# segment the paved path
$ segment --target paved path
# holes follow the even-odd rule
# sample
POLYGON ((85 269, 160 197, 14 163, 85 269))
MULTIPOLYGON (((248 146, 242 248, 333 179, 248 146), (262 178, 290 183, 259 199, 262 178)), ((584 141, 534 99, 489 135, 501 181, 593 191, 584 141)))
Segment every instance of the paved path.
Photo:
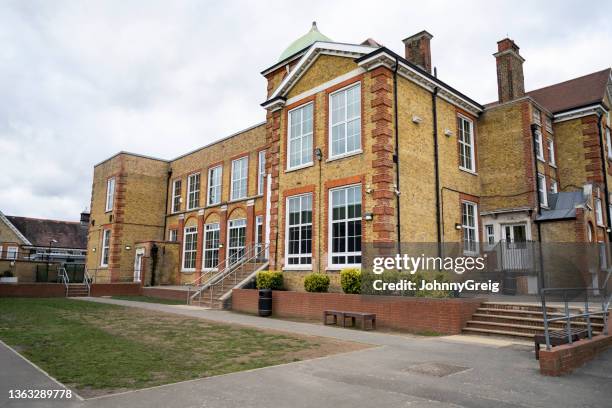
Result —
POLYGON ((34 407, 38 406, 45 407, 64 407, 79 406, 79 401, 76 396, 70 399, 53 400, 9 399, 9 390, 54 390, 67 389, 63 385, 57 382, 5 344, 4 342, 0 341, 0 407, 34 407))
POLYGON ((612 397, 611 381, 612 349, 599 360, 584 367, 571 376, 556 378, 544 377, 539 374, 531 346, 492 340, 476 344, 457 336, 429 338, 357 331, 312 324, 286 321, 178 305, 159 305, 97 298, 93 301, 127 305, 230 323, 236 323, 303 334, 316 335, 363 342, 382 346, 369 349, 318 359, 198 380, 86 401, 85 407, 285 407, 328 407, 341 408, 414 406, 419 407, 549 407, 608 406, 612 397))

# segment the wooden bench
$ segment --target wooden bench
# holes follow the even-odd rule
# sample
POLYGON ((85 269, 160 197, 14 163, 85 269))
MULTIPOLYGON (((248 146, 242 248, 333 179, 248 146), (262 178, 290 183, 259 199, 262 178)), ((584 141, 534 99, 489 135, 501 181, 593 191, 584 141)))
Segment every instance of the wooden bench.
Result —
MULTIPOLYGON (((549 338, 551 347, 557 346, 569 343, 568 335, 567 330, 549 330, 549 338)), ((535 354, 536 360, 539 360, 540 344, 546 344, 546 339, 544 334, 537 334, 534 336, 535 350, 535 354)), ((588 333, 585 329, 572 328, 570 331, 572 338, 572 342, 582 339, 587 337, 588 333)))
POLYGON ((356 326, 356 321, 359 320, 361 321, 361 328, 364 330, 376 330, 376 315, 371 313, 355 312, 342 311, 332 310, 324 310, 323 316, 324 324, 327 325, 333 324, 337 325, 339 320, 342 327, 347 327, 346 320, 349 317, 351 323, 348 327, 352 327, 356 326), (333 317, 333 321, 330 323, 328 319, 329 316, 333 317), (366 323, 369 321, 371 326, 368 329, 366 323))

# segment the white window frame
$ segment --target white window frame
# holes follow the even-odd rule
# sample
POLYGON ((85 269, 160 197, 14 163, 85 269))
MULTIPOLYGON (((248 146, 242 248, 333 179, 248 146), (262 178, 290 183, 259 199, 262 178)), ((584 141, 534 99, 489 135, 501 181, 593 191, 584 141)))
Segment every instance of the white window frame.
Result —
POLYGON ((557 194, 558 192, 558 184, 556 180, 551 180, 550 185, 550 192, 554 194, 557 194))
MULTIPOLYGON (((4 246, 0 245, 0 259, 4 258, 3 257, 3 247, 4 246)), ((37 253, 38 255, 38 251, 37 249, 37 253)))
POLYGON ((474 135, 474 124, 472 120, 462 115, 458 115, 459 133, 458 137, 459 147, 459 168, 462 170, 474 173, 476 172, 475 147, 476 147, 474 135), (465 153, 467 148, 470 148, 469 167, 464 166, 461 162, 461 156, 465 157, 467 155, 465 153), (469 126, 470 138, 470 143, 466 143, 464 139, 465 137, 463 124, 468 122, 469 126))
POLYGON ((219 254, 220 248, 220 222, 215 222, 213 223, 205 224, 204 229, 203 243, 202 258, 202 270, 208 271, 212 271, 217 270, 220 262, 219 254), (207 248, 208 238, 207 236, 209 232, 217 232, 218 236, 216 241, 218 242, 216 247, 207 248), (217 255, 217 267, 206 267, 206 263, 211 255, 209 255, 216 251, 217 255))
POLYGON ((231 172, 231 200, 245 199, 248 195, 248 171, 249 159, 247 155, 232 161, 231 172), (239 170, 240 175, 237 175, 237 170, 239 170), (235 166, 240 165, 239 169, 235 166), (241 164, 244 162, 246 164, 241 164))
POLYGON ((193 173, 188 176, 187 191, 187 203, 186 210, 192 210, 197 208, 201 205, 199 201, 200 197, 201 177, 200 173, 193 173), (193 181, 197 179, 197 184, 193 181))
POLYGON ((554 140, 548 137, 547 142, 547 147, 549 154, 549 164, 556 167, 556 161, 554 147, 554 140))
POLYGON ((172 205, 171 212, 174 213, 180 211, 182 199, 181 194, 182 196, 182 179, 175 179, 172 184, 172 205), (177 186, 178 188, 178 193, 177 190, 177 186))
POLYGON ((485 236, 486 242, 489 247, 493 247, 495 244, 495 225, 493 224, 487 224, 484 226, 485 236))
POLYGON ((6 251, 6 259, 12 260, 16 260, 18 257, 19 248, 16 246, 7 246, 6 251))
POLYGON ((110 258, 110 247, 111 233, 111 229, 105 229, 103 230, 101 250, 100 267, 108 267, 110 258))
POLYGON ((541 161, 545 161, 544 154, 543 137, 542 133, 538 128, 535 132, 534 144, 535 142, 536 146, 536 155, 537 159, 541 161))
POLYGON ((595 212, 596 224, 601 227, 604 227, 603 212, 602 206, 602 202, 601 198, 595 196, 594 201, 594 208, 595 212))
POLYGON ((540 205, 542 207, 548 208, 548 201, 546 181, 546 177, 544 174, 538 173, 537 176, 537 183, 540 205))
POLYGON ((284 269, 312 269, 313 245, 313 221, 312 217, 313 209, 313 193, 307 193, 298 195, 287 197, 285 203, 285 264, 284 269), (289 252, 289 227, 295 227, 299 228, 299 241, 302 242, 302 227, 306 227, 310 225, 311 235, 310 239, 311 243, 310 253, 302 253, 290 255, 289 252), (290 201, 299 199, 299 213, 300 221, 296 224, 290 225, 290 201), (301 199, 305 197, 310 197, 310 204, 311 218, 310 222, 302 222, 301 217, 303 200, 301 199), (290 264, 289 261, 290 258, 299 260, 297 264, 290 264), (302 263, 302 259, 310 257, 310 263, 302 263))
POLYGON ((168 232, 168 241, 173 242, 177 242, 178 236, 178 231, 175 229, 170 229, 168 232))
POLYGON ((208 184, 207 193, 207 205, 210 206, 217 205, 221 203, 222 186, 223 170, 223 165, 218 165, 208 169, 208 179, 207 186, 208 184), (219 171, 218 179, 217 183, 214 183, 213 173, 217 170, 219 171), (215 190, 217 199, 213 201, 213 190, 215 190))
POLYGON ((197 254, 197 246, 198 230, 197 226, 189 226, 184 228, 183 237, 183 248, 182 253, 181 268, 182 272, 192 272, 196 270, 197 254), (193 267, 186 267, 186 257, 187 253, 192 254, 193 252, 193 267), (190 250, 187 249, 188 239, 188 235, 190 238, 190 250))
POLYGON ((286 163, 288 171, 306 167, 313 165, 313 149, 314 127, 314 102, 309 102, 290 110, 287 116, 288 120, 287 135, 288 133, 287 142, 287 152, 286 163), (312 107, 312 119, 311 117, 312 126, 311 131, 307 133, 304 133, 304 114, 307 107, 312 107), (292 113, 300 111, 300 131, 299 135, 293 135, 292 132, 293 125, 292 120, 292 113), (300 154, 299 159, 300 162, 293 165, 291 163, 292 151, 291 147, 293 141, 299 141, 299 150, 300 154), (309 139, 311 147, 308 158, 302 157, 303 148, 308 139, 309 139))
POLYGON ((115 187, 116 183, 115 177, 112 177, 107 180, 106 195, 105 208, 105 212, 109 212, 113 210, 114 204, 115 187))
POLYGON ((263 150, 258 153, 258 195, 263 195, 264 191, 266 171, 265 166, 266 168, 266 152, 267 151, 263 150))
POLYGON ((362 95, 361 82, 356 82, 329 94, 328 99, 328 136, 329 156, 329 160, 337 159, 361 153, 363 148, 361 144, 362 133, 361 100, 362 95), (359 104, 358 115, 347 119, 346 112, 347 99, 346 95, 351 88, 359 88, 359 93, 358 98, 359 104), (332 120, 333 116, 333 97, 340 93, 344 93, 345 111, 345 119, 334 124, 332 120), (344 142, 345 152, 333 154, 333 145, 332 138, 334 125, 338 125, 344 123, 344 142), (347 140, 347 124, 357 119, 359 132, 358 138, 358 147, 352 151, 348 151, 347 140))
POLYGON ((227 242, 226 261, 226 265, 229 266, 235 263, 241 259, 245 256, 247 250, 246 243, 246 239, 247 219, 245 218, 236 219, 228 220, 227 233, 227 242), (244 246, 231 246, 231 229, 240 229, 244 228, 245 233, 244 242, 244 246), (232 262, 231 253, 235 248, 238 254, 234 262, 232 262), (242 252, 240 252, 240 248, 242 248, 242 252))
POLYGON ((465 200, 461 200, 461 222, 463 235, 462 239, 463 245, 463 250, 464 254, 469 255, 473 255, 479 253, 479 226, 478 207, 477 203, 465 200), (476 250, 471 250, 466 248, 466 244, 465 233, 466 229, 468 231, 473 231, 474 236, 473 244, 476 250), (473 209, 473 213, 474 225, 470 225, 465 222, 464 212, 466 207, 470 207, 473 209))
POLYGON ((606 138, 607 150, 607 154, 609 159, 612 159, 612 140, 611 133, 610 129, 606 127, 606 138))
MULTIPOLYGON (((333 252, 333 204, 333 191, 346 190, 353 187, 358 187, 360 188, 361 216, 359 217, 348 218, 348 214, 346 214, 346 218, 340 222, 349 223, 347 222, 360 220, 362 224, 361 227, 363 231, 363 211, 362 184, 353 184, 331 189, 329 190, 328 195, 329 204, 328 213, 328 241, 329 245, 328 256, 328 264, 330 269, 339 269, 349 267, 361 268, 361 263, 355 263, 351 264, 347 263, 343 264, 337 264, 333 263, 333 257, 336 256, 362 256, 363 242, 361 244, 361 250, 353 252, 339 252, 337 253, 333 252)), ((345 239, 347 242, 348 231, 346 231, 345 239)), ((346 244, 345 249, 349 246, 346 244)), ((345 193, 345 200, 346 198, 346 191, 345 193)))

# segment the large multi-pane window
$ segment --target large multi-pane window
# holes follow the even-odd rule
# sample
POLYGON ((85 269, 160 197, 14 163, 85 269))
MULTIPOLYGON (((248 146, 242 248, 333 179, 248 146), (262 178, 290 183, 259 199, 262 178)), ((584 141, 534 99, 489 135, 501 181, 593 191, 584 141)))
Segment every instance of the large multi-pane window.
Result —
POLYGON ((111 235, 111 229, 107 229, 103 231, 102 244, 101 260, 100 264, 103 268, 104 267, 108 266, 109 262, 110 243, 111 235))
POLYGON ((177 212, 181 210, 181 198, 182 180, 180 179, 176 179, 178 180, 174 180, 172 190, 172 213, 177 212))
POLYGON ((183 271, 191 271, 195 270, 196 266, 197 240, 197 226, 192 226, 184 228, 183 245, 183 271))
POLYGON ((266 161, 265 157, 266 153, 265 150, 258 152, 258 195, 262 195, 264 191, 265 180, 266 172, 265 168, 266 166, 266 161))
POLYGON ((313 103, 308 103, 289 112, 289 123, 288 127, 289 131, 288 152, 288 169, 306 166, 312 164, 313 138, 313 103))
POLYGON ((311 265, 312 261, 312 194, 301 195, 287 198, 287 222, 286 229, 287 243, 286 256, 288 265, 311 265))
POLYGON ((229 220, 228 231, 228 254, 229 266, 241 260, 245 254, 246 225, 246 219, 229 220))
POLYGON ((604 226, 603 215, 602 204, 602 200, 598 197, 597 196, 594 200, 596 222, 598 226, 604 226))
POLYGON ((546 179, 545 175, 538 173, 537 177, 538 181, 538 192, 540 204, 541 207, 548 207, 548 199, 547 192, 546 179))
POLYGON ((208 205, 215 205, 221 203, 222 183, 222 166, 215 166, 217 167, 210 168, 208 172, 208 205))
POLYGON ((18 258, 18 247, 13 246, 9 246, 8 248, 7 246, 7 251, 6 258, 10 260, 14 260, 18 258))
POLYGON ((219 249, 220 227, 219 223, 205 224, 204 237, 203 260, 203 269, 214 269, 218 267, 219 261, 219 249))
POLYGON ((462 225, 463 237, 464 253, 474 253, 478 252, 478 238, 477 215, 477 206, 474 202, 463 201, 461 205, 462 209, 462 225))
POLYGON ((263 216, 257 216, 255 224, 255 250, 258 257, 263 257, 266 255, 261 253, 264 246, 263 218, 263 216))
POLYGON ((330 191, 330 215, 331 265, 335 266, 360 265, 361 261, 361 185, 356 185, 347 187, 336 189, 330 191))
POLYGON ((243 157, 232 162, 231 185, 231 199, 235 200, 247 197, 247 188, 248 166, 248 157, 243 157))
POLYGON ((554 166, 556 165, 555 153, 554 148, 554 141, 551 139, 547 139, 547 146, 549 158, 549 163, 554 166))
POLYGON ((330 134, 331 156, 332 158, 360 151, 361 149, 361 87, 359 83, 348 88, 335 92, 330 95, 330 134))
POLYGON ((459 148, 460 168, 464 170, 472 171, 472 172, 476 171, 475 160, 475 147, 473 125, 472 121, 462 116, 458 116, 459 139, 459 148))
POLYGON ((200 173, 189 175, 188 180, 188 202, 187 209, 190 210, 199 207, 200 185, 200 173))
POLYGON ((106 192, 105 211, 107 212, 112 211, 113 207, 115 188, 115 179, 114 177, 107 180, 107 188, 106 192))

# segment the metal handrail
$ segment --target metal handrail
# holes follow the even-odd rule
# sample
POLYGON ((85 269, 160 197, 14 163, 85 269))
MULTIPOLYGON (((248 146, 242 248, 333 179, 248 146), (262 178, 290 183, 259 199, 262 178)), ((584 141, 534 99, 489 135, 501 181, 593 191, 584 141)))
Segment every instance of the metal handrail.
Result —
POLYGON ((61 278, 61 279, 65 286, 66 292, 66 296, 68 295, 69 289, 69 277, 65 268, 63 267, 59 267, 58 270, 58 277, 61 278))
MULTIPOLYGON (((243 255, 241 264, 237 264, 232 268, 228 268, 229 270, 225 273, 221 275, 212 282, 209 286, 210 298, 211 306, 214 299, 214 290, 216 286, 220 284, 224 285, 226 278, 233 274, 234 276, 234 286, 238 284, 237 279, 237 274, 238 270, 243 270, 244 265, 248 263, 253 260, 265 259, 261 256, 263 253, 264 257, 269 247, 269 244, 263 245, 256 245, 252 247, 254 255, 247 259, 246 253, 243 255), (259 251, 256 252, 257 247, 259 247, 259 251)), ((200 293, 200 300, 201 296, 202 291, 200 293)))
POLYGON ((608 318, 610 299, 611 295, 606 295, 606 289, 604 286, 603 290, 604 294, 602 297, 602 310, 591 312, 589 308, 589 301, 588 292, 602 292, 601 288, 541 288, 541 294, 542 308, 544 324, 544 332, 547 350, 551 349, 549 326, 549 322, 562 321, 566 322, 566 330, 569 345, 573 343, 573 336, 571 330, 571 320, 577 318, 586 318, 587 324, 587 337, 592 340, 592 334, 591 317, 602 315, 603 319, 603 335, 608 335, 608 318), (547 292, 556 293, 562 293, 564 304, 564 316, 548 318, 546 302, 546 296, 547 292), (569 307, 568 293, 577 291, 585 293, 584 304, 584 313, 570 314, 569 307))
POLYGON ((85 268, 84 271, 84 283, 85 283, 87 287, 88 295, 89 297, 91 294, 91 278, 88 272, 87 268, 85 268))

